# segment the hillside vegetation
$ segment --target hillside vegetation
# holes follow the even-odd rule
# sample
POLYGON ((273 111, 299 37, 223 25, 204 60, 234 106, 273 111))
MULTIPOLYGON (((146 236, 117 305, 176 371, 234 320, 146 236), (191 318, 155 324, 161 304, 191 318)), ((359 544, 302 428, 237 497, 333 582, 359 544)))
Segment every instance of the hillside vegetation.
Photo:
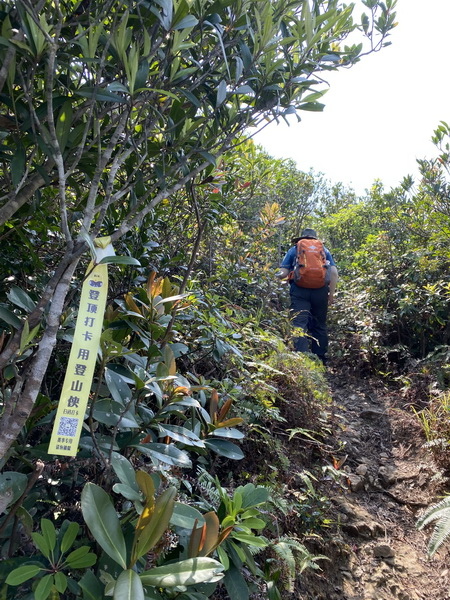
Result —
MULTIPOLYGON (((420 162, 420 180, 407 178, 389 192, 377 181, 363 198, 313 172, 305 173, 291 160, 276 160, 248 138, 268 120, 305 110, 321 110, 323 76, 382 48, 395 22, 395 2, 365 1, 366 13, 357 24, 350 7, 338 1, 318 2, 197 1, 31 3, 18 1, 1 5, 2 33, 0 81, 0 174, 4 188, 0 211, 0 461, 0 587, 3 598, 154 600, 297 598, 306 572, 318 572, 328 558, 314 541, 331 525, 327 481, 342 487, 347 477, 333 456, 330 376, 314 357, 292 352, 287 288, 273 276, 292 239, 305 226, 317 229, 336 259, 340 273, 339 293, 330 317, 332 368, 364 380, 374 378, 401 395, 444 479, 449 466, 449 363, 450 237, 449 128, 442 122, 433 135, 437 156, 420 162), (76 327, 83 284, 89 282, 103 243, 110 278, 98 350, 89 359, 76 327), (95 371, 84 408, 74 386, 56 440, 60 454, 48 451, 72 347, 78 351, 73 370, 82 383, 88 361, 95 371), (66 452, 79 425, 75 456, 66 452), (349 34, 359 42, 347 46, 349 34)), ((441 526, 429 551, 434 554, 448 534, 435 511, 429 517, 441 526)))

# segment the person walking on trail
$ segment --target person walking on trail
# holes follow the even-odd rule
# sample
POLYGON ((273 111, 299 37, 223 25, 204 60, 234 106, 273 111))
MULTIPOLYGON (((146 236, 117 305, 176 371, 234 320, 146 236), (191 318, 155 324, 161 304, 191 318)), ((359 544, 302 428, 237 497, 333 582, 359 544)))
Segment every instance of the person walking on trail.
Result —
POLYGON ((326 365, 326 353, 328 348, 327 315, 328 308, 333 302, 338 279, 338 273, 336 264, 330 252, 319 239, 315 230, 307 228, 302 231, 300 237, 291 239, 293 245, 285 256, 276 275, 280 279, 288 278, 290 285, 290 293, 292 321, 294 327, 302 330, 305 334, 294 338, 294 350, 300 352, 306 352, 311 351, 326 365))

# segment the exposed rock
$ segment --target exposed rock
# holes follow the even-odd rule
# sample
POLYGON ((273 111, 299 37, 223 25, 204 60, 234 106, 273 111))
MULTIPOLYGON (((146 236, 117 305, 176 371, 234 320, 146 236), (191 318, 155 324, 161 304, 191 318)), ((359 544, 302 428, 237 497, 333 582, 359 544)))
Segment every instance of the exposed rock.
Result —
POLYGON ((361 464, 355 469, 355 473, 359 476, 361 477, 365 477, 366 476, 368 471, 368 467, 367 464, 361 464))
POLYGON ((381 486, 388 487, 394 484, 397 480, 397 473, 395 467, 385 465, 381 465, 378 470, 378 476, 380 480, 381 486))
POLYGON ((357 492, 363 490, 364 490, 364 479, 356 474, 350 473, 347 476, 347 477, 350 487, 353 492, 357 492))
POLYGON ((380 544, 373 547, 373 554, 376 558, 380 558, 384 559, 387 558, 391 558, 395 556, 395 553, 393 549, 390 545, 386 544, 380 544))

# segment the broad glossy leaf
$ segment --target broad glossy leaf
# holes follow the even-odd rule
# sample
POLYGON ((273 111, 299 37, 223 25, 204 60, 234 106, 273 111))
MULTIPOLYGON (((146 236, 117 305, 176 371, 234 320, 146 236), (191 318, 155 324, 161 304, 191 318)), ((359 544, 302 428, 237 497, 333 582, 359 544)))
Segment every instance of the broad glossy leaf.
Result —
POLYGON ((193 15, 187 15, 182 19, 178 22, 174 23, 172 27, 177 30, 194 27, 198 24, 198 19, 193 15))
POLYGON ((145 572, 140 575, 143 584, 156 587, 173 587, 181 585, 193 585, 208 582, 216 582, 223 578, 223 565, 214 559, 205 557, 200 557, 185 560, 160 567, 156 567, 145 572))
POLYGON ((259 548, 263 548, 267 546, 267 542, 260 537, 249 534, 234 531, 231 535, 234 539, 242 542, 247 545, 254 546, 259 548))
POLYGON ((104 587, 97 578, 92 572, 93 571, 88 570, 86 572, 78 583, 80 587, 83 591, 83 600, 98 600, 103 598, 103 589, 104 587))
POLYGON ((121 375, 111 370, 107 369, 105 371, 105 379, 109 390, 111 394, 115 401, 124 406, 128 403, 131 398, 131 391, 121 375))
POLYGON ((139 493, 139 487, 136 481, 135 471, 129 460, 124 456, 116 452, 111 453, 111 464, 115 472, 121 483, 127 485, 138 493, 139 493))
POLYGON ((93 98, 97 101, 120 103, 122 104, 127 102, 127 99, 102 89, 90 87, 84 87, 74 92, 76 95, 88 98, 93 98))
POLYGON ((31 536, 34 544, 44 556, 48 559, 50 559, 52 550, 49 545, 47 539, 42 534, 37 532, 33 532, 31 536))
POLYGON ((146 504, 149 505, 154 506, 155 496, 155 484, 151 476, 146 472, 142 470, 136 471, 135 477, 137 485, 144 495, 146 500, 146 504))
POLYGON ((317 102, 306 102, 308 103, 300 104, 298 108, 301 110, 316 112, 322 112, 325 106, 324 104, 317 102))
POLYGON ((67 528, 64 534, 63 538, 61 542, 61 552, 65 554, 70 547, 71 547, 77 536, 80 528, 79 524, 75 522, 71 522, 67 528))
POLYGON ((204 515, 206 526, 206 535, 204 541, 203 546, 200 550, 200 556, 207 556, 216 546, 218 542, 219 538, 219 531, 220 525, 219 520, 217 515, 214 511, 210 511, 204 515))
POLYGON ((172 444, 152 443, 142 444, 133 446, 156 461, 163 462, 163 463, 181 467, 190 468, 192 464, 188 454, 185 452, 179 449, 172 444))
POLYGON ((246 436, 243 432, 235 428, 223 427, 219 427, 213 431, 213 435, 217 437, 235 439, 242 439, 246 436))
POLYGON ((118 484, 114 484, 113 489, 114 492, 121 495, 132 502, 141 500, 141 496, 139 492, 137 492, 126 484, 116 483, 118 484))
POLYGON ((131 569, 127 569, 120 574, 117 580, 114 590, 114 600, 144 600, 145 597, 142 582, 137 573, 131 569))
POLYGON ((213 438, 205 440, 205 446, 220 456, 224 456, 233 460, 240 460, 244 458, 244 455, 241 449, 233 443, 226 440, 216 439, 213 438))
POLYGON ((64 573, 60 572, 58 572, 54 574, 54 583, 56 588, 58 592, 63 594, 67 588, 67 578, 64 573))
POLYGON ((189 530, 192 530, 195 524, 202 526, 205 522, 203 515, 195 508, 189 505, 178 502, 175 502, 173 513, 170 520, 171 525, 189 530))
POLYGON ((22 506, 17 509, 16 515, 19 518, 26 533, 31 537, 32 532, 33 528, 33 519, 30 513, 22 506))
POLYGON ((25 150, 22 144, 18 144, 15 152, 10 164, 12 182, 14 186, 18 186, 25 172, 25 168, 26 156, 25 150))
POLYGON ((0 319, 4 321, 16 329, 20 329, 22 326, 22 321, 12 312, 1 306, 0 307, 0 319))
POLYGON ((16 286, 13 286, 7 295, 8 298, 12 303, 30 313, 35 308, 36 304, 25 291, 20 288, 16 286))
POLYGON ((8 576, 5 581, 7 585, 15 586, 19 585, 28 580, 36 576, 40 571, 44 569, 43 567, 36 565, 25 565, 13 570, 8 576))
POLYGON ((99 264, 113 264, 126 265, 141 266, 141 263, 136 259, 132 257, 128 256, 108 256, 100 260, 99 264))
POLYGON ((255 517, 251 517, 247 519, 245 519, 242 524, 251 529, 262 529, 266 526, 266 522, 262 519, 255 517))
POLYGON ((78 548, 69 554, 66 559, 67 564, 72 568, 83 568, 91 566, 96 563, 97 557, 95 554, 90 552, 90 548, 87 546, 83 546, 78 548))
POLYGON ((0 474, 0 497, 5 497, 7 494, 7 499, 5 503, 5 508, 10 504, 18 500, 23 493, 29 480, 25 474, 12 471, 6 471, 0 474))
POLYGON ((222 80, 219 84, 217 89, 216 106, 220 106, 225 101, 227 93, 227 85, 225 80, 222 80))
POLYGON ((161 413, 165 413, 169 412, 176 411, 190 407, 201 408, 199 401, 193 398, 185 396, 182 400, 178 400, 169 404, 161 410, 161 413))
POLYGON ((240 486, 235 490, 242 495, 242 508, 247 508, 261 504, 267 501, 269 497, 269 491, 267 488, 249 483, 244 486, 240 486))
POLYGON ((136 429, 140 427, 133 414, 129 411, 124 412, 123 405, 109 399, 105 399, 101 400, 98 400, 95 404, 93 413, 94 419, 101 423, 112 427, 119 426, 119 429, 128 429, 126 428, 136 429))
POLYGON ((213 165, 216 166, 216 157, 210 153, 206 151, 200 151, 199 154, 206 160, 213 165))
POLYGON ((242 94, 247 95, 254 96, 255 94, 254 90, 248 85, 247 84, 239 87, 233 92, 236 94, 242 94))
POLYGON ((56 531, 54 526, 52 522, 48 519, 43 518, 40 523, 41 527, 42 534, 46 541, 52 553, 55 548, 56 544, 56 531))
POLYGON ((126 546, 120 523, 113 505, 109 496, 103 489, 91 483, 87 483, 82 491, 81 500, 81 505, 83 516, 89 529, 97 542, 109 556, 125 569, 126 567, 126 546))
POLYGON ((175 499, 177 492, 176 488, 173 486, 164 491, 155 501, 152 496, 143 511, 136 527, 135 537, 132 554, 132 563, 152 549, 161 538, 164 533, 168 528, 171 516, 173 512, 175 499))
POLYGON ((44 576, 39 582, 36 587, 34 592, 34 596, 35 600, 46 600, 49 595, 54 582, 54 578, 52 574, 44 576))
POLYGON ((229 598, 233 598, 233 600, 249 600, 249 590, 246 582, 240 570, 233 565, 230 565, 230 568, 226 571, 224 581, 225 586, 227 590, 229 598))
POLYGON ((68 99, 63 105, 60 110, 58 116, 56 124, 56 133, 58 141, 61 151, 64 151, 68 140, 73 118, 72 102, 68 99))
POLYGON ((186 445, 194 446, 204 448, 205 446, 204 442, 197 435, 191 431, 181 426, 165 424, 159 424, 159 429, 163 436, 168 436, 177 441, 182 443, 186 445))

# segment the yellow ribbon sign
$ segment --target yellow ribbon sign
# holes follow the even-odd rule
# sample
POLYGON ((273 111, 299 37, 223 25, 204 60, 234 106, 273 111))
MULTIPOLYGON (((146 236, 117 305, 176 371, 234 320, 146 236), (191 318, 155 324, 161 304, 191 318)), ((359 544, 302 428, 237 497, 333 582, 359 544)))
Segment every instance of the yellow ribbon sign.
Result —
POLYGON ((115 255, 109 237, 98 238, 93 242, 96 247, 96 261, 89 264, 83 284, 77 320, 67 368, 48 451, 49 454, 72 456, 76 455, 92 383, 100 340, 108 290, 108 275, 107 264, 97 264, 103 257, 115 255))

